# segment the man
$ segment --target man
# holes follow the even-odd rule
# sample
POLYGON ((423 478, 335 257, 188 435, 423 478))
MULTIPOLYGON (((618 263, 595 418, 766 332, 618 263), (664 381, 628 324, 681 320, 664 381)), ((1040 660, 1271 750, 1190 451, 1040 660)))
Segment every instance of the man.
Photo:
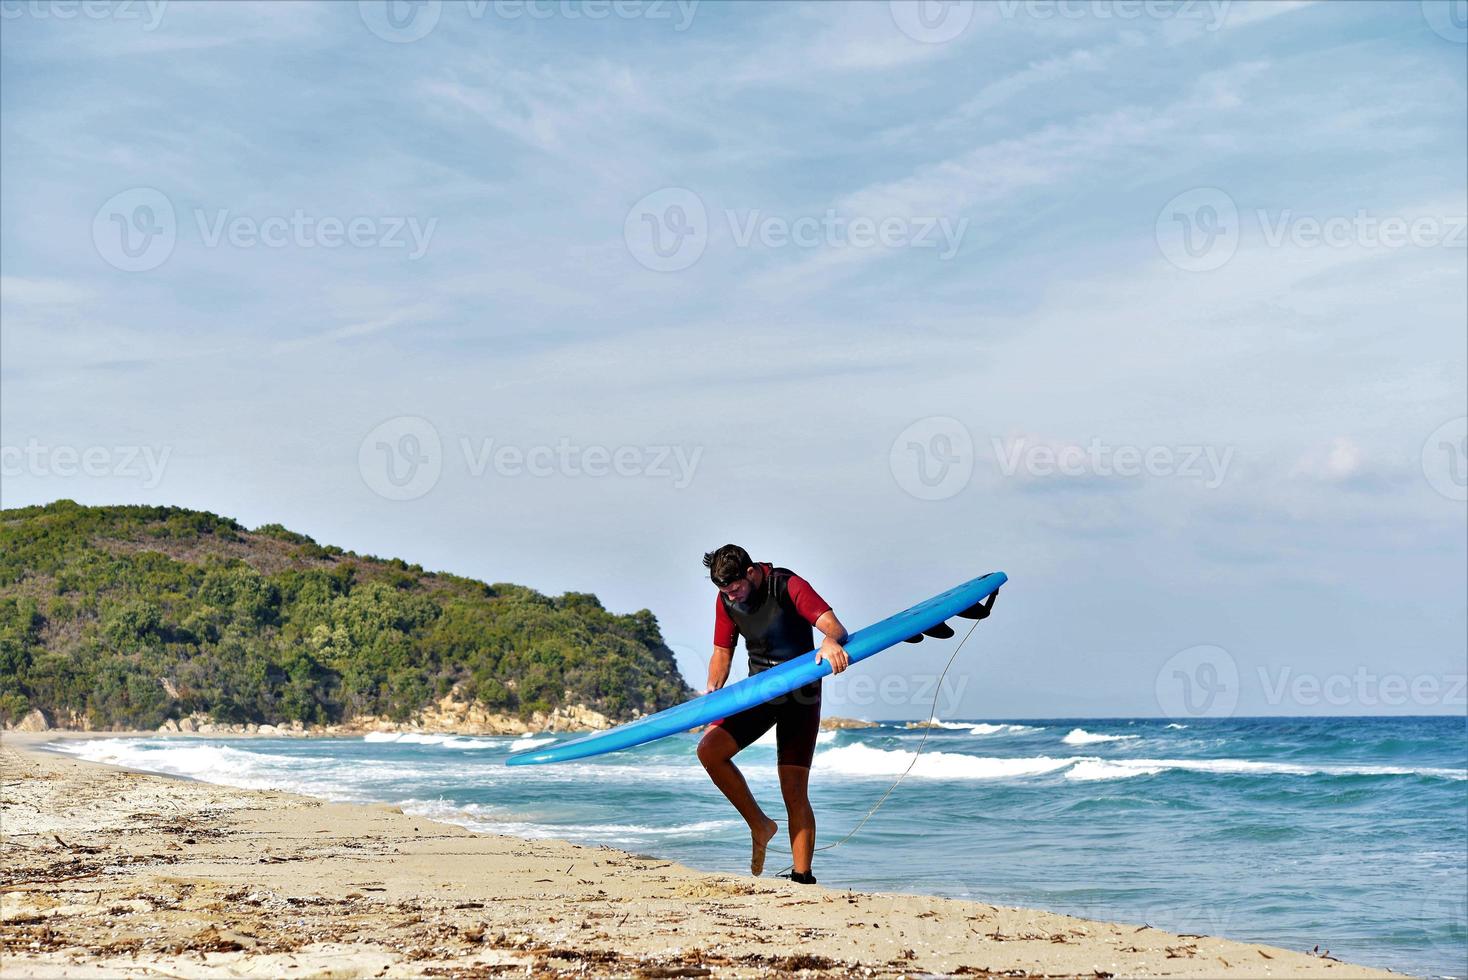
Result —
MULTIPOLYGON (((750 676, 815 649, 814 629, 825 635, 814 658, 829 663, 835 674, 845 670, 850 661, 843 645, 848 634, 830 607, 805 580, 788 569, 753 562, 744 548, 729 544, 703 556, 717 590, 714 643, 706 693, 720 689, 728 679, 736 638, 744 636, 750 676)), ((793 862, 792 881, 815 884, 811 871, 816 823, 807 795, 810 767, 819 730, 822 681, 818 681, 715 722, 702 737, 697 755, 715 783, 747 822, 752 836, 751 874, 762 874, 767 844, 778 828, 756 802, 732 757, 774 727, 776 731, 779 780, 787 812, 793 862)))

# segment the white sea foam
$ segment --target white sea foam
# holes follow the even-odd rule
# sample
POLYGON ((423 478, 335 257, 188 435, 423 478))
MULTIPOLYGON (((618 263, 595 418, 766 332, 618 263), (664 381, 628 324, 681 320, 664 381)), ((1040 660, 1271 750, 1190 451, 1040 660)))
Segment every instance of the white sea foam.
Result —
POLYGON ((441 734, 410 732, 371 732, 363 736, 363 741, 368 742, 433 745, 442 744, 453 736, 441 734))
MULTIPOLYGON (((938 779, 999 779, 1038 775, 1064 769, 1072 760, 1044 757, 1014 758, 982 757, 940 752, 923 752, 912 766, 910 776, 938 779)), ((894 776, 902 774, 913 761, 913 752, 877 749, 861 743, 820 752, 814 762, 821 770, 856 776, 894 776)))
POLYGON ((1128 763, 1097 759, 1079 759, 1065 774, 1066 779, 1074 781, 1099 781, 1129 778, 1146 775, 1151 775, 1164 771, 1162 766, 1135 766, 1128 763))
POLYGON ((325 773, 318 761, 263 752, 239 750, 230 746, 192 740, 163 743, 157 739, 102 739, 70 740, 56 744, 54 748, 90 761, 190 778, 247 789, 272 789, 299 791, 316 784, 325 773))
POLYGON ((1166 726, 1167 729, 1180 730, 1187 729, 1189 726, 1183 724, 1175 723, 1171 723, 1166 726))
POLYGON ((526 735, 518 739, 510 745, 509 750, 512 753, 518 752, 545 745, 550 744, 555 741, 554 737, 543 737, 537 738, 526 735))
POLYGON ((1349 776, 1398 776, 1413 775, 1460 780, 1468 779, 1468 771, 1439 768, 1412 768, 1393 766, 1349 765, 1309 765, 1237 759, 1121 759, 1076 758, 1074 767, 1066 774, 1066 778, 1080 781, 1129 778, 1167 771, 1180 771, 1226 775, 1349 776))
POLYGON ((1063 744, 1080 745, 1139 739, 1141 737, 1136 735, 1118 735, 1096 734, 1090 733, 1080 728, 1075 728, 1062 739, 1063 744))
MULTIPOLYGON (((909 775, 935 779, 1005 779, 1041 776, 1064 771, 1064 778, 1078 782, 1123 779, 1155 775, 1169 770, 1230 775, 1350 776, 1415 775, 1456 780, 1468 779, 1468 770, 1358 765, 1304 765, 1237 759, 1106 759, 1088 756, 1051 757, 1045 756, 1006 758, 926 751, 919 756, 909 775)), ((860 743, 818 753, 815 761, 821 769, 854 776, 898 776, 906 770, 914 755, 910 752, 876 749, 860 743)))
POLYGON ((363 741, 369 743, 386 743, 427 745, 464 750, 477 750, 490 748, 503 747, 509 740, 503 737, 475 737, 447 734, 380 732, 374 732, 363 735, 363 741))
POLYGON ((406 799, 399 804, 405 813, 460 826, 473 831, 523 837, 648 843, 648 838, 673 839, 692 837, 743 827, 743 821, 731 818, 659 825, 607 823, 603 824, 558 823, 537 820, 534 814, 514 812, 504 807, 475 803, 458 803, 440 797, 436 799, 406 799))
POLYGON ((980 723, 969 728, 970 734, 975 735, 1002 735, 1015 734, 1044 730, 1040 727, 1017 724, 1000 724, 980 723))

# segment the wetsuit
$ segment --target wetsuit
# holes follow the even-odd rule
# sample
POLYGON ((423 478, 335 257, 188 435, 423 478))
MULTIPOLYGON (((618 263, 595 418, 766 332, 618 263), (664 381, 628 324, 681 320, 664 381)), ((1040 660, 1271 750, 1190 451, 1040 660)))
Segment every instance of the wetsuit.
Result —
MULTIPOLYGON (((744 604, 731 603, 721 592, 716 601, 715 646, 732 649, 740 635, 745 640, 750 676, 797 657, 810 654, 816 649, 814 622, 831 608, 806 581, 788 569, 760 563, 765 579, 744 604)), ((821 715, 821 683, 820 679, 793 691, 715 722, 733 737, 741 750, 764 735, 773 726, 776 730, 778 764, 809 768, 814 753, 821 715)))

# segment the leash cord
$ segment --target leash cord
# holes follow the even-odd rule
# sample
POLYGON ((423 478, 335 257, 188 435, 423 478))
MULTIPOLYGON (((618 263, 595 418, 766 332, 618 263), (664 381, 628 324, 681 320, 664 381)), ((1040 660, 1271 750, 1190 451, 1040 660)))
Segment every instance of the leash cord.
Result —
MULTIPOLYGON (((941 694, 943 679, 981 620, 975 620, 953 652, 939 677, 922 738, 908 766, 887 789, 856 826, 842 838, 832 843, 814 848, 813 853, 835 848, 843 844, 857 834, 894 791, 914 767, 923 750, 931 732, 936 714, 936 703, 941 694)), ((782 878, 793 871, 793 864, 775 876, 782 878)))

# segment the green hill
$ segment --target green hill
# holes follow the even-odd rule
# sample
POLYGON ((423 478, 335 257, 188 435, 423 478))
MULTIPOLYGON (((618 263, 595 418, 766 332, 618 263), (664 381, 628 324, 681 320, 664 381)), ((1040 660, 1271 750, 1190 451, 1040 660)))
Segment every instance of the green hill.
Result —
POLYGON ((691 696, 649 610, 613 615, 592 594, 570 593, 554 598, 515 584, 490 584, 325 546, 275 524, 248 530, 229 518, 180 508, 135 506, 86 507, 64 499, 46 506, 0 510, 0 723, 12 723, 36 707, 61 723, 86 721, 93 728, 155 728, 166 720, 204 711, 217 723, 331 724, 367 714, 403 721, 451 692, 487 710, 521 716, 582 704, 617 721, 666 707, 691 696))

